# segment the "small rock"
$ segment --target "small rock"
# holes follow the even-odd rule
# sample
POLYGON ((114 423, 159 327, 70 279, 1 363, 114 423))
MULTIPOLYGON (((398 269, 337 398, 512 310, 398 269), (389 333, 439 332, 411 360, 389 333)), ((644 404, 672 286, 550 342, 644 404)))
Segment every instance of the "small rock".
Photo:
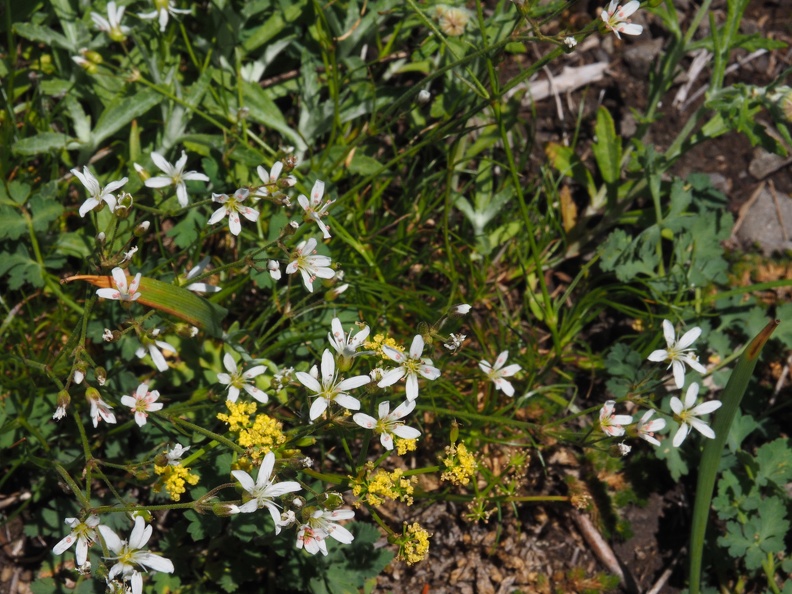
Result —
POLYGON ((631 74, 639 78, 644 79, 648 76, 650 70, 655 60, 661 51, 664 41, 661 37, 656 39, 647 40, 632 44, 623 51, 623 58, 631 74))
POLYGON ((778 208, 770 190, 765 188, 746 213, 737 234, 738 239, 747 247, 758 246, 765 256, 770 256, 775 252, 784 252, 792 249, 792 199, 789 195, 776 191, 778 208))
POLYGON ((754 156, 748 168, 752 176, 758 180, 762 179, 792 162, 792 158, 787 158, 771 153, 760 147, 754 150, 754 156))

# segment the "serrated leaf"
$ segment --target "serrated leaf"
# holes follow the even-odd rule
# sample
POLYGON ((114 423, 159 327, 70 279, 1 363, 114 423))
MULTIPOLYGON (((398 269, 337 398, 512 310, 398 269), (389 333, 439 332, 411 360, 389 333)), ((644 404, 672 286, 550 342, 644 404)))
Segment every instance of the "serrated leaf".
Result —
POLYGON ((200 231, 206 224, 207 218, 195 209, 191 209, 187 213, 176 225, 167 231, 167 236, 172 238, 178 248, 185 249, 192 245, 198 237, 200 231))
POLYGON ((4 205, 0 205, 0 240, 4 239, 17 240, 27 231, 27 222, 24 215, 20 210, 4 205))
MULTIPOLYGON (((140 296, 136 302, 174 316, 190 324, 203 329, 212 336, 221 336, 223 331, 221 324, 223 318, 227 313, 226 309, 205 299, 186 289, 154 279, 146 277, 141 277, 139 288, 140 296)), ((112 277, 91 275, 78 275, 67 278, 65 282, 76 280, 83 280, 95 286, 102 288, 115 287, 112 277)), ((128 277, 128 282, 132 282, 132 277, 128 277)))
POLYGON ((26 246, 19 244, 17 248, 16 252, 12 254, 7 254, 4 258, 0 258, 0 278, 7 275, 8 279, 7 285, 9 289, 16 290, 26 284, 30 284, 34 287, 39 288, 43 286, 44 282, 41 268, 37 262, 31 259, 26 246))
POLYGON ((12 145, 12 150, 14 154, 27 156, 44 154, 53 151, 63 150, 72 139, 66 135, 59 133, 45 132, 37 135, 19 140, 12 145))
POLYGON ((58 185, 54 181, 48 183, 41 191, 31 198, 29 205, 32 212, 33 227, 35 231, 40 232, 46 231, 51 223, 61 216, 64 211, 64 207, 53 198, 51 189, 58 185))
POLYGON ((50 28, 30 23, 18 23, 13 24, 14 31, 19 35, 31 41, 40 42, 50 46, 60 47, 76 54, 80 48, 73 47, 73 45, 66 37, 50 28))
POLYGON ((756 456, 756 461, 759 467, 755 480, 757 485, 764 486, 770 481, 782 489, 792 478, 792 441, 780 438, 763 445, 758 449, 756 456))

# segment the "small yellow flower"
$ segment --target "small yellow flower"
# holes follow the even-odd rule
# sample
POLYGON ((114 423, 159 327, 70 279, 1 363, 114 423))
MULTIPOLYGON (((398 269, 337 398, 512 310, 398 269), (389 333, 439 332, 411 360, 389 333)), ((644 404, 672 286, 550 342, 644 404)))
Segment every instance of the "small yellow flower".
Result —
POLYGON ((353 479, 353 494, 359 497, 361 501, 369 505, 376 506, 382 505, 387 500, 397 500, 412 506, 413 500, 414 486, 417 481, 416 477, 404 477, 403 469, 395 469, 391 474, 381 468, 373 472, 369 471, 365 478, 357 480, 353 479))
POLYGON ((398 558, 402 560, 409 565, 413 565, 423 560, 427 557, 429 549, 429 539, 431 534, 423 528, 417 522, 409 525, 405 523, 402 537, 396 541, 399 546, 398 558))
POLYGON ((376 353, 381 359, 390 360, 384 353, 382 349, 383 345, 388 346, 398 351, 403 353, 405 349, 395 341, 395 339, 386 336, 380 333, 375 335, 372 339, 365 342, 364 347, 368 350, 375 351, 376 353))
POLYGON ((474 455, 468 451, 464 443, 450 445, 445 448, 447 458, 441 458, 442 463, 446 466, 446 470, 441 474, 441 480, 447 481, 459 486, 464 486, 468 484, 475 473, 477 468, 477 463, 474 455))
POLYGON ((228 424, 230 431, 237 434, 237 441, 239 445, 247 449, 253 461, 261 460, 267 453, 274 450, 286 441, 286 437, 283 433, 282 423, 265 414, 256 414, 254 418, 250 418, 257 410, 256 402, 232 402, 227 399, 226 404, 230 414, 221 413, 217 414, 218 419, 228 424))
POLYGON ((198 483, 199 476, 191 473, 189 469, 180 464, 174 465, 159 466, 155 464, 154 469, 156 474, 162 476, 154 486, 155 492, 159 492, 164 488, 167 492, 172 500, 178 502, 182 494, 186 492, 185 483, 193 486, 198 483))
POLYGON ((398 438, 394 440, 396 448, 397 454, 401 456, 406 454, 408 452, 415 451, 417 448, 417 439, 402 439, 398 438))

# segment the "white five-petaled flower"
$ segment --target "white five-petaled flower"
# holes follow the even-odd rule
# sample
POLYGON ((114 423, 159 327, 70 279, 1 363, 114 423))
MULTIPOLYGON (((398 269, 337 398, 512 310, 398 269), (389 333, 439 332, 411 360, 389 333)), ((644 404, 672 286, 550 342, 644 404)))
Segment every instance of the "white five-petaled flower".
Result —
POLYGON ((601 17, 607 29, 613 31, 617 38, 621 38, 619 34, 622 33, 630 35, 641 35, 643 27, 640 25, 630 23, 629 17, 641 6, 639 0, 631 0, 622 6, 618 6, 621 0, 611 0, 607 9, 601 9, 601 17))
POLYGON ((263 507, 267 508, 271 515, 275 526, 275 531, 277 535, 282 525, 280 512, 278 506, 274 501, 274 497, 279 497, 289 493, 301 490, 300 484, 295 481, 284 481, 276 484, 271 477, 275 462, 275 456, 273 452, 268 452, 262 461, 256 481, 246 472, 237 469, 231 472, 250 497, 248 501, 234 509, 232 513, 251 513, 263 507))
POLYGON ((380 434, 380 441, 387 450, 392 450, 394 446, 393 435, 406 440, 417 439, 422 433, 418 430, 404 425, 401 420, 415 409, 416 401, 407 400, 389 413, 390 404, 387 400, 379 403, 378 410, 379 420, 364 413, 356 413, 353 417, 354 422, 366 429, 371 429, 380 434))
POLYGON ((339 366, 342 370, 346 370, 350 368, 352 363, 352 359, 360 355, 367 354, 371 354, 371 352, 362 352, 358 353, 357 350, 369 335, 370 331, 369 327, 365 325, 352 337, 352 329, 348 334, 344 332, 340 319, 336 317, 331 322, 331 331, 328 335, 328 340, 339 356, 339 366))
POLYGON ((336 521, 354 518, 354 511, 341 509, 331 511, 327 510, 316 509, 306 523, 300 526, 297 536, 297 548, 303 548, 309 553, 313 555, 321 551, 324 555, 328 554, 325 541, 327 537, 332 537, 340 543, 349 544, 354 540, 354 536, 344 527, 336 523, 336 521))
POLYGON ((510 397, 514 395, 514 389, 511 383, 504 378, 513 376, 522 369, 519 364, 514 364, 503 367, 508 357, 508 350, 500 353, 492 365, 487 361, 483 360, 479 362, 479 366, 482 372, 485 373, 495 386, 496 390, 502 390, 506 395, 510 397))
POLYGON ((81 206, 79 210, 80 217, 84 217, 87 212, 97 207, 104 201, 109 207, 111 212, 115 210, 117 200, 113 193, 124 185, 128 180, 127 176, 118 181, 109 182, 103 189, 97 180, 89 170, 86 165, 81 173, 77 168, 70 170, 79 179, 91 195, 81 206))
POLYGON ((670 403, 671 408, 681 423, 672 441, 674 447, 679 447, 685 439, 690 431, 691 427, 695 429, 707 438, 714 439, 716 435, 710 426, 698 417, 702 415, 711 413, 721 407, 722 403, 716 400, 710 401, 694 406, 696 402, 700 386, 696 383, 692 383, 688 388, 686 392, 684 403, 676 396, 672 397, 670 403))
POLYGON ((176 8, 176 3, 172 0, 153 0, 155 8, 155 10, 149 13, 139 14, 140 18, 149 20, 154 19, 158 19, 161 33, 165 31, 169 19, 169 15, 174 17, 180 14, 190 14, 191 10, 180 9, 176 8))
POLYGON ((177 443, 173 448, 166 453, 167 460, 169 465, 174 466, 179 465, 182 457, 190 448, 192 446, 183 446, 177 443))
POLYGON ((141 280, 141 273, 137 273, 131 283, 128 283, 125 271, 119 267, 115 267, 111 272, 113 280, 116 288, 101 288, 96 290, 96 294, 100 297, 108 299, 126 301, 134 301, 138 299, 141 294, 138 290, 141 280))
POLYGON ((650 420, 654 413, 653 408, 646 411, 638 422, 637 427, 637 436, 656 446, 660 446, 660 442, 654 437, 654 434, 666 427, 666 419, 660 418, 650 420))
POLYGON ((54 554, 60 555, 68 549, 76 542, 76 551, 75 553, 77 565, 82 566, 86 563, 88 549, 96 538, 96 528, 100 522, 99 516, 93 515, 89 515, 84 521, 80 521, 76 518, 66 518, 65 522, 72 529, 69 535, 64 538, 55 545, 52 550, 54 554))
POLYGON ((440 370, 433 366, 431 359, 423 357, 424 341, 421 335, 416 335, 413 340, 409 351, 407 355, 392 347, 386 345, 382 345, 382 352, 390 359, 400 364, 400 366, 386 371, 378 383, 378 387, 386 387, 392 385, 405 376, 406 395, 408 400, 413 401, 418 397, 419 390, 418 381, 418 375, 430 380, 435 380, 441 375, 440 370))
POLYGON ((309 416, 311 422, 322 415, 327 408, 330 402, 334 402, 349 410, 360 410, 360 401, 350 395, 346 391, 368 384, 372 379, 367 375, 361 375, 341 380, 337 377, 334 358, 329 349, 325 349, 322 356, 321 367, 321 382, 311 374, 303 372, 296 372, 296 379, 317 396, 311 406, 309 416))
POLYGON ((153 530, 152 526, 146 526, 144 519, 139 516, 135 516, 135 523, 128 541, 120 539, 112 529, 101 524, 98 529, 107 547, 115 556, 110 558, 116 561, 108 573, 108 580, 113 580, 119 573, 125 581, 130 581, 132 594, 142 594, 143 585, 142 575, 138 569, 140 567, 171 574, 174 570, 173 563, 168 559, 149 551, 143 550, 150 538, 153 530))
POLYGON ((331 238, 328 227, 321 219, 328 214, 326 210, 335 202, 328 200, 322 201, 325 185, 323 181, 317 180, 312 188, 310 200, 302 194, 298 196, 298 202, 305 212, 304 216, 306 220, 312 220, 316 222, 323 234, 323 238, 327 239, 331 238))
MULTIPOLYGON (((194 292, 205 293, 213 293, 221 291, 221 287, 210 285, 204 282, 194 282, 187 285, 185 288, 194 292)), ((189 281, 194 278, 201 275, 209 263, 210 261, 210 257, 206 256, 192 268, 188 272, 185 278, 185 280, 189 281)))
POLYGON ((128 27, 120 24, 125 10, 125 6, 117 7, 116 3, 111 0, 107 5, 107 18, 95 12, 91 12, 91 18, 98 29, 106 33, 113 41, 120 42, 124 40, 130 31, 128 27))
POLYGON ((672 369, 676 387, 680 389, 684 386, 685 364, 702 374, 706 374, 706 368, 700 364, 697 357, 689 347, 701 335, 701 327, 695 327, 688 331, 677 340, 673 326, 670 321, 664 320, 662 325, 665 339, 667 343, 666 349, 659 349, 654 351, 648 356, 648 360, 655 362, 670 361, 669 365, 672 369))
POLYGON ((159 328, 156 328, 151 331, 151 337, 146 335, 141 337, 141 342, 144 344, 136 350, 136 356, 141 359, 145 357, 146 353, 150 355, 152 360, 159 371, 164 372, 168 370, 168 365, 162 351, 174 354, 178 353, 174 347, 165 341, 155 339, 161 332, 159 328))
POLYGON ((228 394, 227 401, 236 402, 240 393, 240 389, 244 389, 247 393, 261 403, 268 403, 268 395, 249 381, 265 372, 267 368, 263 365, 259 365, 252 367, 246 371, 242 372, 238 369, 237 365, 230 353, 226 353, 223 359, 223 363, 228 373, 218 373, 217 378, 218 382, 228 386, 228 394))
POLYGON ((268 173, 262 165, 257 168, 257 172, 261 180, 263 185, 256 190, 253 196, 265 198, 271 196, 279 198, 284 206, 289 206, 290 202, 287 196, 281 190, 295 186, 297 181, 295 176, 291 175, 281 178, 280 175, 283 169, 283 163, 280 161, 276 161, 268 173))
POLYGON ((146 424, 149 411, 157 411, 163 409, 163 404, 156 402, 160 395, 157 390, 148 391, 148 383, 143 383, 138 386, 133 396, 125 395, 121 397, 121 404, 130 408, 134 413, 136 423, 141 427, 146 424))
POLYGON ((213 201, 222 204, 212 215, 208 221, 208 224, 212 225, 217 223, 227 215, 229 219, 229 229, 233 235, 238 236, 241 231, 241 225, 240 214, 249 220, 253 222, 258 220, 260 214, 258 210, 242 205, 249 195, 249 190, 243 188, 238 190, 231 196, 224 194, 212 194, 213 201))
POLYGON ((625 431, 623 425, 627 425, 633 422, 632 416, 628 415, 619 415, 613 414, 615 404, 615 400, 608 400, 601 409, 599 417, 602 430, 609 436, 616 437, 624 435, 625 431))
MULTIPOLYGON (((110 424, 116 424, 116 419, 112 409, 113 407, 104 402, 95 389, 92 389, 89 398, 91 408, 89 414, 92 420, 93 426, 97 428, 100 418, 110 424)), ((87 391, 85 395, 89 395, 87 391)))
POLYGON ((314 253, 317 243, 316 238, 309 238, 308 240, 299 244, 292 255, 293 259, 286 267, 286 274, 293 274, 299 270, 302 276, 303 283, 307 290, 313 293, 313 282, 316 278, 329 279, 335 277, 335 271, 330 267, 332 262, 330 257, 322 255, 317 255, 314 253))
POLYGON ((162 155, 156 152, 151 152, 151 158, 155 165, 166 175, 153 177, 146 180, 145 185, 151 188, 162 188, 170 185, 174 185, 178 201, 181 207, 186 207, 188 204, 188 196, 185 181, 204 181, 208 183, 209 179, 205 174, 195 171, 183 172, 187 161, 187 154, 182 150, 182 155, 175 165, 171 165, 162 155))

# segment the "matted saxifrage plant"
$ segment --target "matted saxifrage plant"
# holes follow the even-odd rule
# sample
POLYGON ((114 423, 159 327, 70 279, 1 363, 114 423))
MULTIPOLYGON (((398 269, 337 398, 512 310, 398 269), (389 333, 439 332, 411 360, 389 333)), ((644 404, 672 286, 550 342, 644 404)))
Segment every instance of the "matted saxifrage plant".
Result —
MULTIPOLYGON (((521 476, 534 449, 558 439, 604 455, 625 455, 643 439, 678 466, 693 434, 725 440, 707 421, 720 401, 699 399, 701 380, 686 381, 686 374, 721 371, 695 354, 703 327, 715 345, 719 334, 682 295, 726 280, 719 240, 732 220, 722 214, 704 230, 692 214, 712 214, 719 206, 700 180, 660 182, 668 162, 636 141, 630 163, 607 109, 598 111, 594 153, 601 176, 583 175, 599 234, 620 226, 622 213, 649 187, 656 218, 634 237, 618 227, 561 298, 550 292, 544 271, 593 241, 585 218, 558 223, 528 196, 512 146, 517 110, 503 100, 507 91, 593 33, 641 35, 639 2, 609 2, 584 30, 546 35, 544 19, 559 6, 500 3, 495 10, 384 1, 375 6, 215 2, 196 8, 170 0, 108 3, 79 12, 66 0, 53 0, 51 9, 14 24, 14 34, 42 45, 25 47, 40 85, 29 90, 11 70, 9 89, 24 120, 4 119, 1 168, 31 160, 52 174, 48 183, 23 168, 2 189, 0 240, 6 256, 0 271, 18 302, 0 327, 19 339, 5 373, 13 383, 4 404, 1 438, 13 456, 2 485, 33 466, 44 471, 14 514, 32 513, 29 533, 48 538, 54 554, 75 553, 52 561, 52 580, 39 581, 43 592, 77 576, 86 592, 104 581, 110 591, 240 589, 257 582, 275 589, 322 592, 356 591, 371 581, 395 555, 410 566, 428 558, 431 538, 414 505, 446 499, 467 504, 467 518, 481 520, 525 502, 560 501, 586 507, 586 496, 534 494, 521 476), (610 308, 635 320, 641 354, 620 343, 606 353, 585 353, 612 374, 607 394, 583 411, 576 407, 568 365, 584 351, 585 331, 598 314, 610 308), (517 43, 550 42, 544 57, 503 85, 497 76, 497 61, 517 43), (505 268, 506 283, 525 276, 526 301, 514 311, 495 305, 504 297, 483 274, 505 268), (611 273, 619 280, 613 293, 650 296, 656 311, 616 304, 596 284, 611 273), (499 473, 478 452, 488 445, 516 447, 499 473), (526 326, 547 328, 553 348, 546 349, 526 326), (428 494, 418 476, 436 474, 438 487, 428 494), (421 231, 441 224, 444 245, 421 231), (475 245, 465 240, 467 221, 474 227, 475 245), (672 258, 663 249, 670 233, 675 239, 672 258), (404 523, 390 521, 395 506, 404 523)), ((571 146, 555 152, 556 169, 582 171, 571 146)), ((749 568, 776 568, 752 548, 749 568)), ((778 497, 772 485, 759 496, 778 497)))

